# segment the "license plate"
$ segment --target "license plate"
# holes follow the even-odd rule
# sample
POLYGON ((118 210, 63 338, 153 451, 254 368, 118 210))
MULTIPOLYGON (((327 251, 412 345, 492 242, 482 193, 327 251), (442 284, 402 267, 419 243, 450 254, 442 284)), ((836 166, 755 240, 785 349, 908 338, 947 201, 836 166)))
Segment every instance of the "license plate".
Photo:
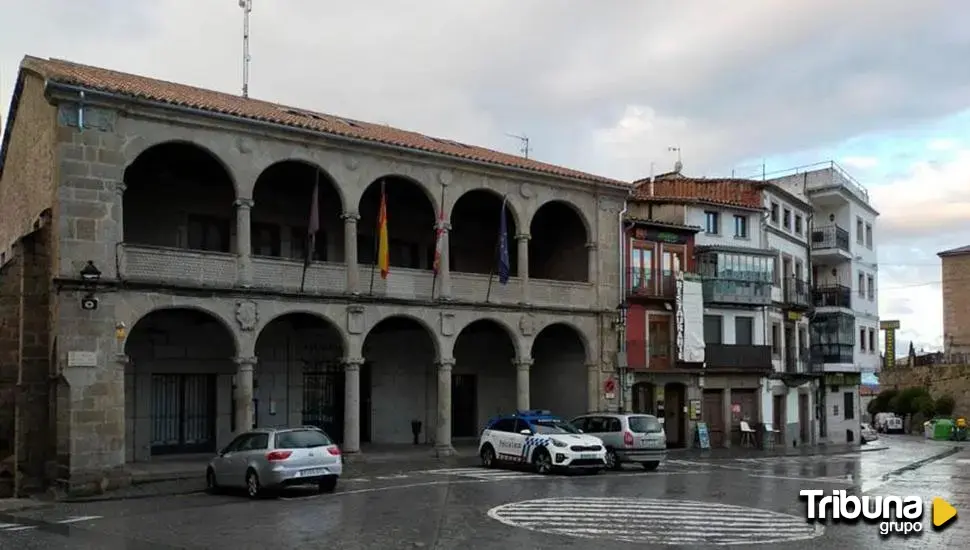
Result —
POLYGON ((327 470, 323 468, 316 469, 311 469, 301 470, 299 473, 299 477, 310 477, 322 475, 326 474, 327 470))
POLYGON ((598 457, 594 454, 588 453, 586 454, 582 454, 580 455, 580 459, 594 459, 598 457))

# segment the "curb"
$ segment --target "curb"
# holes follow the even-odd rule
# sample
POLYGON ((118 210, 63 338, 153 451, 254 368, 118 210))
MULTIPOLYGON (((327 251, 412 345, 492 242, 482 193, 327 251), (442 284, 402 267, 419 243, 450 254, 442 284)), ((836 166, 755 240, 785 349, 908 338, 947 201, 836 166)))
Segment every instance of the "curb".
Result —
MULTIPOLYGON (((850 455, 867 452, 878 452, 888 450, 889 446, 867 448, 863 447, 852 450, 845 449, 828 451, 820 450, 816 452, 808 453, 774 454, 761 454, 753 453, 749 455, 721 457, 700 455, 699 456, 683 457, 698 460, 723 461, 753 458, 781 458, 802 457, 850 455)), ((683 456, 678 453, 668 453, 668 457, 673 458, 683 456)))

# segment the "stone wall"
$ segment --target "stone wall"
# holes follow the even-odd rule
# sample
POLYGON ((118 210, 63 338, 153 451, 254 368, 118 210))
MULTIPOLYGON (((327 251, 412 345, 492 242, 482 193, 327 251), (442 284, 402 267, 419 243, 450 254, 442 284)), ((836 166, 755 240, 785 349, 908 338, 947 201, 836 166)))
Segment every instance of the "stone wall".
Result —
POLYGON ((941 257, 942 273, 943 320, 945 352, 953 354, 970 354, 970 286, 966 283, 970 275, 970 255, 941 257))
POLYGON ((903 389, 909 387, 927 387, 935 399, 945 394, 953 397, 956 403, 954 414, 970 416, 970 365, 930 365, 913 367, 898 367, 891 369, 884 369, 879 373, 880 389, 903 389))

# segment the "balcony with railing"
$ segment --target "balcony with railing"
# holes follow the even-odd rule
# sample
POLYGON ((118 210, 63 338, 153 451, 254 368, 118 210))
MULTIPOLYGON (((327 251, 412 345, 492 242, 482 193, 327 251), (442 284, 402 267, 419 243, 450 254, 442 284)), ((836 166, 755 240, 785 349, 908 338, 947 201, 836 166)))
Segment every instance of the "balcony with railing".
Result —
POLYGON ((793 276, 783 279, 782 284, 783 289, 782 296, 783 303, 791 309, 798 309, 803 310, 810 309, 812 305, 812 297, 809 291, 809 286, 807 282, 793 276))
POLYGON ((812 290, 812 305, 816 308, 846 308, 851 309, 852 305, 852 289, 842 285, 829 285, 817 287, 812 290))
POLYGON ((769 371, 773 370, 771 351, 771 346, 761 345, 713 344, 708 343, 705 350, 705 361, 707 369, 718 370, 759 371, 769 371))
POLYGON ((203 251, 172 247, 144 245, 134 245, 125 243, 118 246, 118 259, 119 275, 122 280, 143 283, 160 283, 198 287, 231 288, 237 285, 237 255, 225 252, 203 251))
POLYGON ((855 343, 824 343, 822 344, 816 344, 812 346, 812 353, 814 360, 823 364, 854 364, 854 357, 855 343))
POLYGON ((636 296, 648 298, 655 298, 672 299, 676 297, 676 277, 673 273, 656 270, 640 269, 634 268, 629 271, 629 283, 628 294, 631 296, 636 296))
POLYGON ((822 361, 817 359, 808 348, 794 349, 785 349, 784 365, 783 372, 787 374, 803 374, 820 372, 822 361))
POLYGON ((812 230, 811 239, 811 245, 814 254, 829 252, 842 253, 848 254, 850 250, 850 236, 848 231, 836 224, 816 227, 812 230))
POLYGON ((716 304, 750 306, 763 306, 771 303, 771 283, 766 281, 713 278, 705 278, 702 284, 703 299, 705 303, 716 304))

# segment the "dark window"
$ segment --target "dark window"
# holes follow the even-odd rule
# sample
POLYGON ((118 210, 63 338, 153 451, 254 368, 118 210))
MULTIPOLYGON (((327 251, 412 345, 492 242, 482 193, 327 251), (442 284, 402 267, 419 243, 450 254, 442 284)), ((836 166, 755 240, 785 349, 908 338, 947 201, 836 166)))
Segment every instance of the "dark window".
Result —
POLYGON ((257 434, 252 434, 240 447, 239 451, 244 451, 263 450, 268 448, 268 444, 269 438, 267 433, 259 433, 257 434))
POLYGON ((859 337, 860 349, 863 351, 867 350, 866 349, 866 329, 864 328, 860 328, 859 331, 859 337))
POLYGON ((281 234, 279 225, 270 224, 254 223, 252 231, 252 254, 258 256, 265 256, 280 257, 281 234))
POLYGON ((800 235, 803 231, 803 219, 801 215, 796 215, 795 217, 794 228, 795 232, 800 235))
POLYGON ((276 437, 276 448, 287 449, 298 449, 319 447, 332 445, 332 441, 322 432, 317 430, 297 430, 293 431, 279 433, 276 437))
POLYGON ((524 420, 520 419, 516 419, 515 422, 514 433, 520 433, 524 430, 528 430, 528 431, 532 432, 532 430, 529 426, 524 420))
POLYGON ((772 350, 772 354, 775 356, 780 356, 780 333, 781 329, 779 324, 776 323, 772 325, 771 339, 772 338, 771 344, 772 350))
POLYGON ((722 317, 718 315, 704 315, 704 337, 706 343, 715 344, 721 344, 723 336, 722 327, 722 317))
POLYGON ((706 233, 715 235, 719 233, 720 218, 719 213, 711 211, 705 211, 705 227, 706 233))
POLYGON ((606 431, 611 433, 620 432, 622 428, 622 424, 618 418, 608 417, 605 419, 606 431))
MULTIPOLYGON (((300 260, 304 260, 306 256, 306 248, 309 236, 306 227, 293 227, 291 230, 291 258, 300 260)), ((315 253, 312 259, 315 261, 327 261, 328 257, 327 240, 326 234, 319 230, 315 236, 315 253)))
POLYGON ((494 423, 490 430, 505 432, 515 432, 515 419, 501 419, 494 423))
POLYGON ((875 333, 874 329, 870 328, 868 333, 869 337, 869 348, 870 352, 875 352, 876 350, 875 333))
POLYGON ((251 434, 244 434, 237 437, 224 448, 222 452, 225 453, 235 452, 239 450, 243 445, 247 443, 251 436, 251 434))
POLYGON ((737 215, 734 216, 735 232, 735 237, 744 238, 748 238, 748 216, 743 216, 737 215))
POLYGON ((779 205, 776 203, 771 203, 770 212, 770 219, 772 223, 777 224, 779 220, 779 205))
POLYGON ((221 252, 229 252, 230 248, 229 243, 230 225, 228 220, 208 216, 188 215, 188 249, 195 250, 221 252))
POLYGON ((753 317, 736 316, 735 319, 735 345, 753 345, 753 317))
POLYGON ((783 225, 785 229, 791 229, 791 210, 787 209, 783 209, 783 225))
POLYGON ((571 423, 577 429, 582 431, 586 431, 587 419, 586 417, 575 418, 571 423))
POLYGON ((847 420, 854 419, 854 396, 852 392, 844 392, 844 418, 847 420))
POLYGON ((662 431, 662 427, 657 418, 652 416, 631 416, 628 420, 631 431, 635 433, 659 433, 662 431))
POLYGON ((574 434, 579 432, 572 424, 566 422, 547 420, 540 420, 532 423, 530 428, 534 433, 545 434, 574 434))

